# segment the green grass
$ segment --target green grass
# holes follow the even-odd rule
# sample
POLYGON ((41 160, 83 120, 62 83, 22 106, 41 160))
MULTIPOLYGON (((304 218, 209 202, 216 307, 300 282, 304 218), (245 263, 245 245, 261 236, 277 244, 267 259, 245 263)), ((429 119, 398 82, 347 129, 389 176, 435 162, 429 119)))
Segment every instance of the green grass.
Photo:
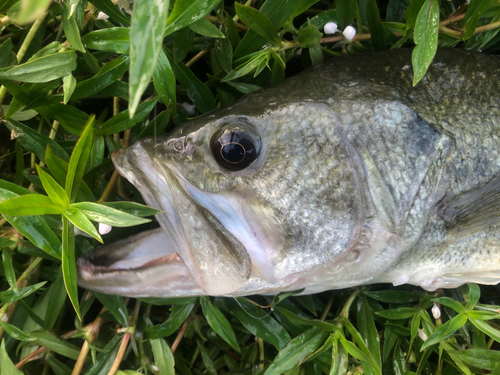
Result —
POLYGON ((499 288, 470 285, 429 295, 417 287, 380 285, 307 296, 280 295, 275 297, 157 299, 137 300, 91 293, 76 287, 75 258, 98 245, 101 238, 92 221, 106 216, 114 231, 105 237, 106 243, 127 235, 157 211, 145 207, 137 191, 113 171, 110 154, 142 137, 160 133, 187 120, 188 114, 179 103, 193 103, 198 115, 228 105, 246 93, 280 82, 288 76, 333 56, 402 47, 412 48, 415 83, 424 75, 438 45, 494 52, 500 48, 500 6, 493 0, 471 1, 468 7, 458 1, 404 0, 335 0, 274 0, 241 2, 210 0, 177 0, 166 7, 162 0, 118 1, 119 5, 134 8, 133 16, 110 0, 22 0, 0 0, 0 118, 0 213, 0 247, 2 254, 0 273, 0 374, 108 374, 120 369, 122 373, 215 374, 321 374, 500 374, 499 288), (358 35, 349 42, 340 33, 324 36, 322 26, 334 20, 341 30, 352 24, 358 35), (75 226, 94 238, 73 235, 75 226), (439 309, 441 317, 433 316, 430 309, 439 309))

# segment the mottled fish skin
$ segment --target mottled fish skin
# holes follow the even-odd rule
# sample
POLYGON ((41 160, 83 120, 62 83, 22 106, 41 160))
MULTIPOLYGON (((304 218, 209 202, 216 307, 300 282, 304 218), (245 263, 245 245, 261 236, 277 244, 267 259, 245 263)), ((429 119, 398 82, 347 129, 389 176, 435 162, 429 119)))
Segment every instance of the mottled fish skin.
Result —
POLYGON ((409 283, 431 290, 441 287, 454 287, 470 281, 490 284, 500 282, 500 233, 495 213, 485 218, 464 205, 481 207, 486 196, 490 207, 498 213, 497 191, 500 168, 499 57, 454 50, 440 50, 423 79, 416 87, 412 87, 411 51, 399 50, 336 58, 289 79, 277 86, 251 94, 229 107, 187 123, 167 137, 144 139, 113 156, 117 169, 138 188, 147 203, 166 212, 156 216, 166 235, 157 232, 170 247, 164 254, 166 261, 114 267, 107 248, 99 249, 79 259, 79 281, 81 285, 97 291, 133 296, 243 295, 304 289, 303 294, 378 282, 409 283), (220 166, 213 156, 210 145, 215 133, 237 127, 245 130, 261 142, 261 151, 254 163, 241 171, 231 172, 220 166), (168 275, 164 281, 158 274, 168 275))

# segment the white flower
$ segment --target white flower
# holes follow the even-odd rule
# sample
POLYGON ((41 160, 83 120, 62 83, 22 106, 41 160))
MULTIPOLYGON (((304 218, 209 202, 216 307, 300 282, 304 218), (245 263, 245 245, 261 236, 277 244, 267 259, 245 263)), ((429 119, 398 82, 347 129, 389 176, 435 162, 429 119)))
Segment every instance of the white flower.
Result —
POLYGON ((103 235, 107 234, 111 231, 112 227, 112 226, 107 224, 99 223, 98 229, 99 233, 99 234, 103 235))
POLYGON ((324 25, 324 33, 327 34, 333 34, 337 31, 338 27, 336 23, 332 22, 329 22, 324 25))
POLYGON ((434 304, 431 310, 433 316, 435 320, 439 319, 441 315, 441 311, 439 306, 435 301, 434 304))
POLYGON ((344 29, 343 33, 344 37, 348 40, 352 40, 356 34, 356 30, 352 26, 348 26, 344 29))

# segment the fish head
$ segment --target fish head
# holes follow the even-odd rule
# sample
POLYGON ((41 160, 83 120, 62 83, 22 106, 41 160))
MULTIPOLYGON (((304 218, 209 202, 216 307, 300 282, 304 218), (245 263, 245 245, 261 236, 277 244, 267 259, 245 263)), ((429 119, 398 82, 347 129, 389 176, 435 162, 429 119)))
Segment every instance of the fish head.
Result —
POLYGON ((287 102, 277 105, 257 96, 235 107, 191 121, 167 137, 147 138, 114 153, 112 159, 120 174, 136 186, 148 204, 164 211, 156 216, 163 231, 155 231, 154 251, 149 249, 148 236, 141 236, 132 247, 127 239, 126 252, 123 245, 114 245, 113 250, 101 250, 101 254, 113 252, 117 255, 101 267, 95 267, 96 252, 79 259, 80 284, 91 289, 132 296, 233 295, 268 293, 300 289, 317 282, 316 269, 331 268, 335 260, 339 266, 348 255, 360 226, 360 210, 355 178, 340 132, 335 125, 337 119, 328 105, 314 101, 287 102), (172 281, 177 273, 184 287, 172 281))

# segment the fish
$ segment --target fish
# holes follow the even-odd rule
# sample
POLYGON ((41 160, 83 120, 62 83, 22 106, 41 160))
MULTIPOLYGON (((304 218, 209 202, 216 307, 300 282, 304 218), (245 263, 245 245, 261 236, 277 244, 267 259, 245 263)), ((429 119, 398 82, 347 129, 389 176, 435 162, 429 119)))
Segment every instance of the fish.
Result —
POLYGON ((189 121, 167 135, 143 139, 111 155, 116 169, 138 189, 147 204, 163 212, 155 215, 160 227, 91 251, 77 259, 79 286, 99 292, 134 297, 238 296, 290 292, 309 294, 375 283, 410 284, 432 291, 441 288, 453 288, 469 282, 491 284, 500 283, 500 57, 453 49, 439 49, 423 79, 414 87, 410 50, 403 49, 332 58, 273 87, 251 93, 229 106, 189 121))

